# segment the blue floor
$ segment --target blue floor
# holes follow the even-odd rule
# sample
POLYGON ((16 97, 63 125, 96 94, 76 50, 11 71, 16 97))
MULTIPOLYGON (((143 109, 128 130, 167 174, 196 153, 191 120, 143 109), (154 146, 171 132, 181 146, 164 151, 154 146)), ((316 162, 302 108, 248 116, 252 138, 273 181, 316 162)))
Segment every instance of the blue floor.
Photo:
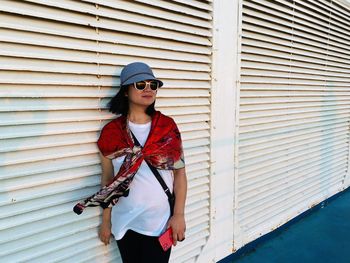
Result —
POLYGON ((301 263, 350 263, 350 190, 348 189, 331 200, 323 207, 316 209, 271 238, 266 240, 260 244, 252 251, 236 259, 225 262, 244 263, 292 263, 296 262, 301 263))

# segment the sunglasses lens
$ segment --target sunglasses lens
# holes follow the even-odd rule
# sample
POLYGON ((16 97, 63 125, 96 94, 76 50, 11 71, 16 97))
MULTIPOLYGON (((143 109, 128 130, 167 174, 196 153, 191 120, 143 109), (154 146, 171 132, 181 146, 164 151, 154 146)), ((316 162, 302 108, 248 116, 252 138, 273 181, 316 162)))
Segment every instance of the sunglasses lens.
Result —
POLYGON ((146 85, 147 84, 143 81, 139 82, 136 82, 135 85, 136 89, 141 90, 145 89, 146 85))
POLYGON ((157 90, 158 88, 158 82, 156 81, 150 81, 150 88, 153 90, 157 90))
MULTIPOLYGON (((134 85, 137 90, 144 90, 146 88, 147 84, 147 82, 143 81, 138 82, 134 83, 134 85)), ((151 88, 154 92, 155 91, 159 88, 159 84, 158 81, 151 81, 149 82, 150 90, 151 88)))

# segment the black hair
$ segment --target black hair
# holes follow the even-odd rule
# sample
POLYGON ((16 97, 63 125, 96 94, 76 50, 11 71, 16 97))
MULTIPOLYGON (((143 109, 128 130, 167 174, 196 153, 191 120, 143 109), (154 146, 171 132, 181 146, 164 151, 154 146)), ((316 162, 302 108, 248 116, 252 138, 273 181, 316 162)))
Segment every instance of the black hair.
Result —
MULTIPOLYGON (((129 109, 129 101, 127 96, 125 96, 128 90, 128 85, 123 85, 114 97, 108 102, 107 106, 110 112, 118 115, 119 114, 124 115, 122 116, 127 116, 129 109)), ((155 102, 152 103, 152 104, 147 107, 146 111, 145 111, 147 115, 151 116, 156 110, 155 109, 155 102)))

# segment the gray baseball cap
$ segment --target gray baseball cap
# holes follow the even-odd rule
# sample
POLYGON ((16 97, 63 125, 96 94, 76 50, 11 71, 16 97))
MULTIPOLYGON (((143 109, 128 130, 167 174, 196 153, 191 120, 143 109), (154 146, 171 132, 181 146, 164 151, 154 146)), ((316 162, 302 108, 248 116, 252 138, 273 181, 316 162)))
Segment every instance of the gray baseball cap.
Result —
POLYGON ((163 82, 156 78, 153 73, 151 68, 146 64, 142 62, 134 62, 125 66, 121 72, 120 77, 121 86, 132 84, 132 83, 147 80, 155 80, 159 82, 159 87, 163 86, 163 82))

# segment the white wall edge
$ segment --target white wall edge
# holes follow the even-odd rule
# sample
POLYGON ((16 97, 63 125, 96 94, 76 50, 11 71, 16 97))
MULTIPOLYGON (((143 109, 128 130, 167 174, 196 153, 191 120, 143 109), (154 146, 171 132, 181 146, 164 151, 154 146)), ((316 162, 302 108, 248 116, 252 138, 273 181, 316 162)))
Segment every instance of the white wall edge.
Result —
POLYGON ((237 15, 238 13, 237 22, 237 39, 236 43, 237 49, 236 64, 237 62, 236 75, 236 92, 235 96, 236 100, 235 102, 236 106, 235 115, 235 146, 234 155, 235 159, 234 164, 235 164, 234 191, 234 204, 233 208, 234 224, 234 233, 233 231, 234 246, 233 250, 235 251, 239 249, 246 242, 243 240, 243 236, 241 229, 241 225, 240 227, 237 214, 238 204, 238 185, 239 153, 239 130, 240 106, 239 108, 240 102, 240 87, 241 65, 241 57, 242 45, 241 47, 242 39, 242 20, 243 12, 242 14, 243 6, 243 0, 238 0, 238 8, 237 15))
POLYGON ((216 262, 231 254, 234 250, 233 234, 234 228, 233 214, 234 200, 234 182, 235 170, 234 163, 235 135, 237 112, 237 84, 239 77, 239 68, 237 56, 238 52, 238 25, 240 8, 239 7, 240 1, 222 0, 224 1, 213 1, 213 20, 212 75, 211 106, 211 174, 210 178, 211 184, 211 221, 210 236, 206 245, 196 261, 201 263, 216 262))

